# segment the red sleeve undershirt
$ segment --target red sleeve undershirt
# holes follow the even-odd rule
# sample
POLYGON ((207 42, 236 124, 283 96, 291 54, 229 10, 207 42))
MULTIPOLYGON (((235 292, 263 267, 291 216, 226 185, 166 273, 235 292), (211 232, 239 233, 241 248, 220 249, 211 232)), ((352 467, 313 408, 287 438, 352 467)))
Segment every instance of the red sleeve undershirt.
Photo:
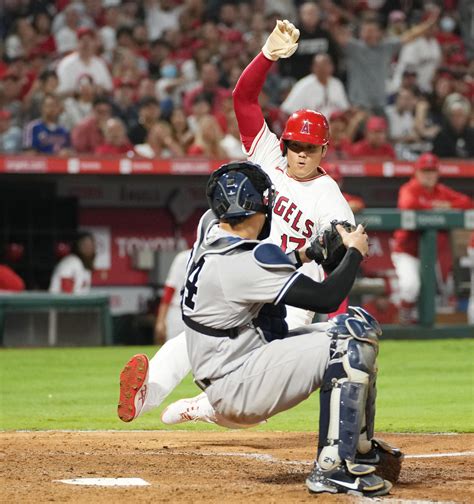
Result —
POLYGON ((264 121, 263 114, 258 101, 259 94, 263 87, 268 72, 271 67, 273 62, 269 60, 260 52, 243 71, 234 89, 233 94, 234 110, 237 118, 241 140, 246 150, 249 151, 253 141, 262 128, 264 121))
POLYGON ((163 292, 163 294, 161 300, 162 303, 170 304, 174 294, 175 290, 173 287, 165 285, 163 292))

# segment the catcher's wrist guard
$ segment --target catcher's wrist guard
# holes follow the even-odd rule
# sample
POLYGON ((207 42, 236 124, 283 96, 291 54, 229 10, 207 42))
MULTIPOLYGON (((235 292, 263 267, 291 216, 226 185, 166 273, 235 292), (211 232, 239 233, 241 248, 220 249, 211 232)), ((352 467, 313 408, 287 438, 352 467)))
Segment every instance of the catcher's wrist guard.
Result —
POLYGON ((318 235, 311 243, 306 252, 307 257, 321 265, 326 273, 331 273, 341 262, 347 250, 342 240, 341 236, 336 228, 337 225, 342 225, 348 232, 352 232, 356 229, 350 222, 333 220, 330 227, 318 235))

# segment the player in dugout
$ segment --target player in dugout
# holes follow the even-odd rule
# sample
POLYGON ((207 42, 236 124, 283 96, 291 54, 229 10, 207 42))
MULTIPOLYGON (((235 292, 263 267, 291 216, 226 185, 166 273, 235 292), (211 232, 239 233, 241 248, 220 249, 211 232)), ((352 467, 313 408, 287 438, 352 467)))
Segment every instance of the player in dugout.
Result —
POLYGON ((320 418, 318 451, 314 467, 305 482, 310 492, 346 493, 371 497, 388 494, 392 484, 375 473, 381 467, 370 464, 372 444, 361 432, 371 435, 374 427, 376 363, 380 325, 369 313, 358 307, 349 307, 349 312, 324 323, 305 325, 289 332, 282 318, 275 317, 271 328, 259 318, 265 304, 282 304, 324 313, 333 311, 349 293, 362 260, 368 253, 368 238, 362 225, 355 228, 346 223, 350 230, 334 223, 331 239, 312 241, 308 247, 286 254, 276 245, 264 240, 270 234, 274 193, 272 181, 259 166, 249 162, 225 164, 211 175, 207 187, 207 197, 211 209, 201 219, 187 272, 182 301, 182 309, 189 355, 196 384, 207 394, 217 416, 230 423, 253 425, 295 406, 320 388, 320 418), (323 282, 317 282, 300 272, 301 265, 317 259, 328 266, 332 261, 335 268, 323 282))
MULTIPOLYGON (((398 209, 403 210, 434 210, 467 209, 474 208, 473 200, 468 196, 458 192, 439 182, 439 158, 431 153, 424 153, 416 160, 414 176, 400 187, 398 198, 398 209)), ((420 274, 419 243, 420 232, 405 230, 395 230, 392 259, 399 281, 400 305, 399 316, 400 324, 409 325, 416 322, 415 309, 421 286, 420 274)), ((438 265, 439 277, 446 277, 452 266, 452 260, 450 252, 449 236, 447 231, 439 231, 437 238, 437 250, 444 253, 439 259, 444 258, 438 265)))

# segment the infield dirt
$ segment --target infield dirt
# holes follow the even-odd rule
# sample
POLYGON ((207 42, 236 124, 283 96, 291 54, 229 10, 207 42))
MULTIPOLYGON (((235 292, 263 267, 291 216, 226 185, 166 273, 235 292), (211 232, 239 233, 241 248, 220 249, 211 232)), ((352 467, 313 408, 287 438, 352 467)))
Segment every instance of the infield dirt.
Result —
MULTIPOLYGON (((74 502, 81 503, 154 503, 158 502, 215 503, 229 502, 290 503, 298 502, 351 503, 366 501, 355 497, 324 494, 315 496, 308 493, 304 484, 314 453, 316 435, 309 433, 289 433, 246 431, 211 432, 153 431, 123 432, 0 432, 1 471, 0 501, 12 503, 74 502), (139 477, 151 484, 147 487, 113 488, 74 486, 56 482, 53 480, 100 477, 139 477)), ((455 453, 469 451, 472 455, 434 458, 407 458, 404 463, 399 483, 392 489, 391 495, 380 500, 389 502, 416 501, 457 502, 474 503, 474 458, 472 454, 474 434, 441 435, 379 435, 384 439, 403 450, 406 455, 455 453)))

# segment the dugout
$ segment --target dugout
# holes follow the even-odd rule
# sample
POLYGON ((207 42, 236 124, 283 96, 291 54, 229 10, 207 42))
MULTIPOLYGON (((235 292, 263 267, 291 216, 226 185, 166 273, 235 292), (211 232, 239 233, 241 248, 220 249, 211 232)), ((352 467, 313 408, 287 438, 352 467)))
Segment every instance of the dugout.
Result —
MULTIPOLYGON (((67 242, 81 228, 93 231, 100 246, 93 282, 93 293, 110 297, 113 317, 113 341, 120 344, 152 342, 152 330, 166 263, 170 261, 175 252, 192 244, 196 225, 202 212, 207 206, 204 189, 208 174, 225 161, 196 159, 138 161, 119 159, 86 159, 34 158, 34 164, 29 163, 30 159, 20 156, 0 158, 0 246, 4 259, 25 279, 28 289, 47 290, 51 272, 58 259, 58 245, 67 242), (21 259, 4 256, 12 243, 23 245, 24 253, 21 259), (162 268, 157 267, 161 257, 162 268)), ((412 172, 411 163, 376 163, 346 162, 339 167, 344 176, 343 190, 363 197, 371 212, 378 213, 374 208, 390 209, 395 207, 398 189, 412 172)), ((474 164, 456 161, 442 164, 442 182, 474 197, 474 164)), ((467 297, 468 271, 455 266, 457 294, 467 297)), ((391 230, 369 227, 373 235, 380 238, 382 255, 386 254, 391 230)), ((453 244, 455 251, 462 254, 462 239, 453 244)))

